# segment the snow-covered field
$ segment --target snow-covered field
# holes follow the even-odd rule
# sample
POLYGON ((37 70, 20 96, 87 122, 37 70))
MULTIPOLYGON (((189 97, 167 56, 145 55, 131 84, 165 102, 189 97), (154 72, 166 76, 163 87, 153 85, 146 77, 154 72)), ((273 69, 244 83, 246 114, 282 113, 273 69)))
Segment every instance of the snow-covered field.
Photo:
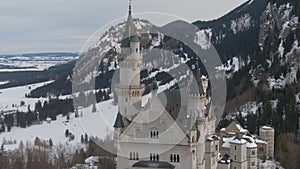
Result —
MULTIPOLYGON (((113 105, 113 100, 110 100, 96 104, 96 112, 92 114, 92 106, 85 108, 78 109, 79 118, 75 118, 75 114, 71 113, 68 123, 66 117, 58 116, 56 121, 46 122, 46 121, 41 124, 33 125, 24 129, 19 127, 12 127, 11 132, 5 132, 0 134, 0 144, 5 141, 15 142, 17 144, 5 145, 5 148, 12 150, 18 147, 21 141, 24 143, 29 142, 33 143, 36 137, 38 137, 42 140, 47 141, 51 138, 53 141, 54 145, 66 144, 74 146, 80 145, 81 139, 81 135, 85 135, 86 132, 90 136, 96 137, 104 139, 108 136, 113 137, 113 126, 117 112, 117 106, 113 105), (71 143, 68 138, 65 137, 65 130, 67 129, 76 137, 71 143)), ((35 99, 29 98, 25 98, 25 94, 30 92, 33 89, 42 86, 51 82, 52 81, 41 83, 31 85, 12 88, 0 90, 0 112, 4 113, 5 112, 20 110, 26 112, 29 104, 32 111, 34 108, 34 104, 39 100, 43 101, 49 99, 45 98, 35 99), (19 106, 21 100, 25 102, 25 106, 19 106), (18 104, 18 107, 12 107, 13 104, 18 104)), ((159 93, 171 87, 175 84, 175 80, 169 83, 159 87, 158 92, 159 93)), ((151 93, 143 97, 143 106, 152 97, 151 93)), ((61 96, 60 98, 70 98, 71 96, 61 96)))
MULTIPOLYGON (((19 127, 13 127, 10 132, 5 132, 0 134, 0 145, 4 140, 9 141, 16 141, 16 144, 10 145, 5 146, 6 149, 14 149, 18 147, 20 141, 27 142, 33 142, 37 136, 38 137, 43 140, 48 140, 51 138, 55 144, 63 144, 65 143, 75 145, 79 144, 80 142, 81 135, 86 133, 90 136, 95 136, 100 138, 104 138, 108 135, 111 135, 113 130, 113 125, 117 111, 117 107, 112 105, 112 100, 108 100, 110 101, 103 102, 96 105, 97 111, 96 113, 92 113, 92 107, 85 108, 83 109, 79 109, 79 114, 83 116, 75 119, 74 113, 70 115, 70 120, 71 121, 67 122, 66 117, 58 116, 57 120, 50 123, 45 122, 39 125, 34 125, 23 129, 19 127), (74 141, 70 142, 68 140, 65 136, 65 131, 67 128, 75 137, 74 141)), ((39 99, 43 102, 46 98, 35 99, 29 98, 25 98, 25 94, 30 92, 30 88, 33 89, 44 85, 51 82, 51 81, 47 82, 30 85, 0 90, 0 112, 4 113, 6 112, 19 110, 22 111, 27 111, 29 104, 32 110, 34 109, 34 105, 39 99), (25 106, 20 106, 21 101, 25 101, 25 106), (12 104, 17 104, 17 107, 13 107, 12 104)))
POLYGON ((8 57, 4 56, 0 56, 0 72, 7 72, 26 71, 42 71, 49 68, 50 67, 66 63, 70 61, 75 59, 77 57, 69 56, 33 56, 27 57, 23 56, 19 55, 21 56, 8 57))
POLYGON ((39 100, 43 102, 43 101, 48 99, 43 98, 37 99, 29 98, 25 98, 25 94, 29 93, 30 91, 34 89, 50 83, 54 81, 47 81, 49 82, 44 82, 35 84, 17 87, 12 88, 2 89, 0 91, 0 112, 6 111, 10 111, 15 110, 23 111, 27 112, 28 108, 28 106, 29 104, 32 111, 34 108, 35 103, 39 100), (24 100, 25 104, 24 106, 20 106, 20 102, 24 100))
POLYGON ((11 132, 0 133, 0 142, 4 140, 11 141, 16 140, 16 144, 10 145, 5 146, 6 149, 16 149, 19 145, 20 141, 27 142, 34 142, 35 138, 38 137, 42 140, 48 140, 51 138, 53 141, 54 145, 65 144, 70 144, 74 146, 80 144, 81 139, 81 135, 84 135, 86 133, 90 136, 98 137, 104 139, 108 135, 112 135, 113 129, 113 125, 117 111, 117 107, 112 105, 112 100, 110 100, 96 105, 97 109, 96 113, 91 113, 92 107, 78 110, 84 116, 77 118, 75 118, 73 113, 70 117, 69 123, 67 122, 66 117, 58 116, 56 121, 51 121, 51 123, 43 122, 43 124, 38 125, 34 125, 23 129, 19 127, 13 127, 11 132), (74 141, 69 142, 69 139, 65 137, 65 130, 68 129, 75 137, 74 141))

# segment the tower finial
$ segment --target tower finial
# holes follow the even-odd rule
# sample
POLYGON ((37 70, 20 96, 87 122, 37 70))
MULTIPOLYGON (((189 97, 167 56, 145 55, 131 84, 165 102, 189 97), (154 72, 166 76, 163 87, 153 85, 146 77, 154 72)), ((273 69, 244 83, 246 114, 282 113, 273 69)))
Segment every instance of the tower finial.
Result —
POLYGON ((129 15, 131 15, 132 11, 132 0, 129 0, 129 15))

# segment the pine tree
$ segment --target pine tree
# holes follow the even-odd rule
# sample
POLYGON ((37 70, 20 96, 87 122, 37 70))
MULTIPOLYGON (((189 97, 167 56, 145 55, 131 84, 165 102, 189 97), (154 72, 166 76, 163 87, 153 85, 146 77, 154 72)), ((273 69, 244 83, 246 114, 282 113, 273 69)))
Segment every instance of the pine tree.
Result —
POLYGON ((49 146, 52 147, 53 147, 53 142, 51 138, 49 140, 49 146))
POLYGON ((65 132, 65 136, 68 137, 70 133, 68 129, 66 129, 65 132))
POLYGON ((66 119, 67 119, 68 122, 70 120, 70 116, 68 112, 66 119))
POLYGON ((84 137, 85 136, 81 135, 81 143, 84 143, 85 142, 84 137))
POLYGON ((89 141, 87 133, 85 133, 85 143, 87 144, 89 141))
POLYGON ((6 125, 2 124, 1 129, 0 131, 3 132, 5 132, 5 126, 6 125))
POLYGON ((96 109, 95 103, 93 103, 92 111, 94 114, 97 110, 96 109))
POLYGON ((1 151, 2 151, 6 150, 4 148, 4 143, 2 143, 1 147, 1 151))

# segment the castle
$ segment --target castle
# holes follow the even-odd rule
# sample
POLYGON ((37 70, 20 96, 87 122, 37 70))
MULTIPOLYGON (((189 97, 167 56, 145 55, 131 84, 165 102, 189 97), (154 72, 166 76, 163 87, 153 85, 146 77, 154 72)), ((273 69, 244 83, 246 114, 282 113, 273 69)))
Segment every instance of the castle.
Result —
POLYGON ((129 6, 129 12, 123 39, 121 43, 121 55, 119 59, 120 75, 120 82, 115 85, 115 91, 118 97, 118 113, 115 122, 114 144, 117 151, 117 169, 143 169, 147 168, 182 169, 195 169, 250 168, 257 168, 257 144, 250 138, 241 134, 237 135, 227 142, 220 141, 220 139, 215 133, 215 126, 216 120, 210 107, 211 100, 207 92, 208 86, 208 80, 201 75, 197 63, 193 73, 195 80, 190 80, 188 92, 188 102, 183 115, 174 115, 174 109, 179 105, 173 104, 175 108, 171 109, 166 108, 161 102, 157 92, 158 86, 155 81, 153 84, 152 97, 142 108, 142 97, 146 86, 140 83, 140 74, 142 66, 143 56, 141 52, 140 41, 132 18, 131 3, 129 6), (222 143, 224 148, 220 154, 222 143))

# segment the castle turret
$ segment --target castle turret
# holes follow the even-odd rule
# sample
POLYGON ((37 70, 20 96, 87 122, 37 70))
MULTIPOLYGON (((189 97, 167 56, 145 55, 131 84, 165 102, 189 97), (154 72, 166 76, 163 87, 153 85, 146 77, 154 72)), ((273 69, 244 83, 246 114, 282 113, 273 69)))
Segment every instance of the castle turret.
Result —
POLYGON ((197 135, 196 158, 196 164, 194 164, 195 162, 194 160, 192 165, 196 165, 198 169, 205 169, 205 144, 207 133, 207 122, 206 111, 207 113, 206 106, 207 102, 206 93, 203 88, 202 76, 199 70, 198 61, 197 61, 195 65, 195 68, 193 73, 194 77, 195 78, 191 78, 189 88, 188 109, 187 107, 188 115, 191 117, 195 117, 195 124, 198 130, 199 134, 200 135, 197 135))
POLYGON ((120 72, 120 83, 116 85, 116 92, 118 96, 118 105, 120 113, 124 117, 129 120, 133 120, 133 118, 137 115, 141 108, 141 103, 143 92, 144 94, 145 86, 140 83, 140 74, 142 66, 143 57, 140 50, 140 42, 139 38, 136 34, 136 29, 134 25, 131 13, 131 2, 129 8, 129 14, 126 25, 126 29, 124 33, 124 38, 121 45, 122 55, 119 62, 120 72))
POLYGON ((130 55, 130 40, 132 36, 136 35, 136 28, 133 21, 132 12, 132 7, 131 2, 130 0, 129 8, 129 12, 125 28, 125 32, 124 32, 122 41, 121 42, 121 55, 119 59, 119 60, 123 60, 124 59, 128 56, 130 55))

